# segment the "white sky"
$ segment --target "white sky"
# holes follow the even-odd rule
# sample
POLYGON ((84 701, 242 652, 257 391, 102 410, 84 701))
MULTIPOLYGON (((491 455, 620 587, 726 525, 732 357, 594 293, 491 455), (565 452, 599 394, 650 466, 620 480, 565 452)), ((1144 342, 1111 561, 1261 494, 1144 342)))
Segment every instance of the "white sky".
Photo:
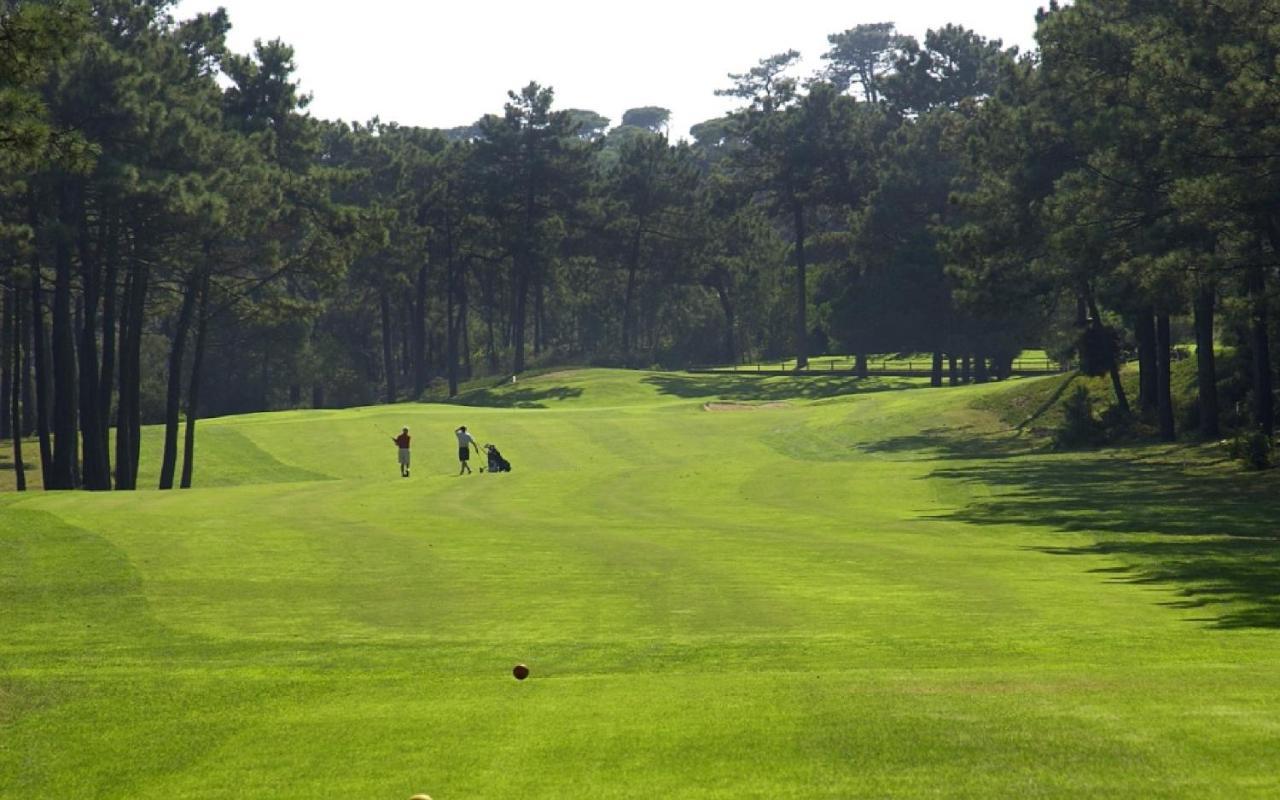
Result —
POLYGON ((730 85, 726 74, 744 72, 762 58, 792 48, 804 55, 804 75, 820 69, 828 35, 864 23, 893 21, 901 32, 922 38, 926 30, 954 22, 1027 51, 1034 47, 1034 12, 1048 0, 897 0, 894 4, 864 0, 778 0, 768 3, 737 0, 645 0, 626 4, 599 0, 303 0, 180 0, 173 15, 180 19, 224 5, 233 25, 229 43, 237 52, 249 53, 254 39, 280 38, 294 47, 301 88, 314 96, 310 111, 317 117, 364 121, 376 116, 403 124, 444 128, 471 123, 486 113, 500 113, 508 91, 535 81, 556 88, 556 108, 587 108, 619 122, 625 109, 653 104, 673 110, 671 137, 682 138, 690 126, 733 108, 735 99, 715 97, 712 91, 730 85))

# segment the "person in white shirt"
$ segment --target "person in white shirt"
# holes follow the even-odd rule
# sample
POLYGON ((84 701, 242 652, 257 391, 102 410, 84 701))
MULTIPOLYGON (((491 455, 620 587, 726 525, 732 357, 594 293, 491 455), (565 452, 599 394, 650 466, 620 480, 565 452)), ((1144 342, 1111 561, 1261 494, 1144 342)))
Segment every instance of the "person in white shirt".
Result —
POLYGON ((458 455, 460 462, 460 468, 459 475, 465 474, 471 474, 472 471, 468 464, 469 459, 470 449, 473 447, 478 455, 480 450, 476 440, 467 431, 466 426, 460 426, 455 432, 458 444, 458 455))

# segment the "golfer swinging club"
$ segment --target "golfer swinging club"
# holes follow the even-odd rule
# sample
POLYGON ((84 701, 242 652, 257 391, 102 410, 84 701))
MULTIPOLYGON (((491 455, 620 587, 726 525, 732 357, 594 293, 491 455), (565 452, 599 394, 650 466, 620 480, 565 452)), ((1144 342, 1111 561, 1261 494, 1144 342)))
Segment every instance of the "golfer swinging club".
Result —
POLYGON ((402 477, 407 478, 410 473, 410 437, 408 428, 404 427, 401 434, 396 437, 392 437, 392 441, 398 446, 398 460, 402 477))
POLYGON ((459 475, 473 473, 468 464, 470 448, 474 448, 477 454, 481 452, 474 438, 467 431, 466 426, 460 426, 455 432, 458 444, 458 455, 460 462, 460 468, 459 475))

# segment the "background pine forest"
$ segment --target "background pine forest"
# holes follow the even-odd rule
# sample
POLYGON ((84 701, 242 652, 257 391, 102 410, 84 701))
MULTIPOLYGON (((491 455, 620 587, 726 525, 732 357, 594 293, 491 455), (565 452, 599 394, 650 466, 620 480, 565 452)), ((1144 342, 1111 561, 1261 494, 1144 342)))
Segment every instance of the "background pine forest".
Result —
POLYGON ((632 108, 616 123, 590 110, 557 108, 552 88, 531 81, 474 123, 446 130, 312 118, 294 77, 293 50, 283 41, 261 42, 247 55, 227 49, 225 11, 176 21, 166 0, 0 0, 0 396, 0 438, 12 439, 19 488, 24 485, 22 446, 48 488, 136 488, 141 425, 165 424, 161 488, 192 483, 197 418, 288 407, 340 407, 456 394, 461 383, 566 363, 669 368, 783 358, 802 368, 811 354, 930 353, 935 381, 1003 378, 1017 352, 1033 346, 1107 380, 1111 421, 1139 420, 1163 439, 1238 431, 1274 436, 1277 255, 1280 249, 1280 8, 1271 0, 1085 0, 1039 13, 1036 53, 1020 53, 968 29, 940 26, 919 42, 883 22, 831 34, 820 74, 798 75, 795 51, 767 56, 718 87, 739 109, 672 141, 663 107, 632 108), (1195 359, 1191 407, 1175 415, 1171 378, 1177 354, 1195 359), (1137 385, 1121 374, 1136 361, 1137 385))

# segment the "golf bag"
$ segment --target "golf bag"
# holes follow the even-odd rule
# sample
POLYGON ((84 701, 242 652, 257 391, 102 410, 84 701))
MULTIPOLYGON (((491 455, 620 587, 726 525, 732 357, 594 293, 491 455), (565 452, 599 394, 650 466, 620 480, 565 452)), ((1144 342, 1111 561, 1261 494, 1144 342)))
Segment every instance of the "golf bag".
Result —
POLYGON ((511 472, 511 464, 503 457, 498 449, 492 444, 486 444, 485 448, 487 455, 487 465, 488 471, 492 473, 501 472, 511 472))

